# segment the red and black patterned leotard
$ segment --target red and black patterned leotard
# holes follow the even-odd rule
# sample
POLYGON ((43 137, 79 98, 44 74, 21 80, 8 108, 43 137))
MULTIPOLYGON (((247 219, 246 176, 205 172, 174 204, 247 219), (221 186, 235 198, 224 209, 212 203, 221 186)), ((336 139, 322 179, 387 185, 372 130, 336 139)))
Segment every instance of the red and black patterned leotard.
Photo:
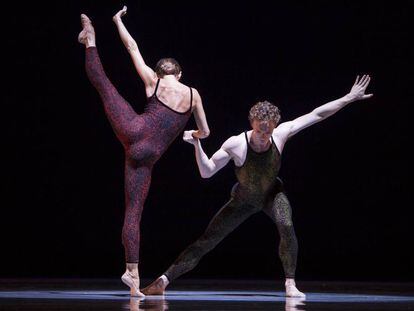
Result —
POLYGON ((96 47, 86 48, 86 61, 85 65, 88 78, 97 90, 102 100, 107 117, 116 135, 124 147, 125 151, 125 198, 126 205, 124 223, 122 233, 122 240, 125 248, 126 262, 131 263, 137 263, 139 258, 140 226, 141 216, 145 200, 147 196, 151 180, 152 167, 174 140, 183 130, 191 115, 192 101, 192 89, 189 87, 190 97, 189 109, 183 113, 174 110, 158 99, 157 94, 159 79, 153 95, 149 98, 143 114, 137 114, 123 97, 117 91, 104 72, 96 47))

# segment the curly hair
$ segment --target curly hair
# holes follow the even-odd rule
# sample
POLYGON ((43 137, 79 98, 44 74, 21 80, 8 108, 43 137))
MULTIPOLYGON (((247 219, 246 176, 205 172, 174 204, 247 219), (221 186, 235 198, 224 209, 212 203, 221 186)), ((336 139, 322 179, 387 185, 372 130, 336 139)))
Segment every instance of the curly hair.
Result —
POLYGON ((261 121, 274 121, 276 125, 277 125, 280 120, 281 116, 280 115, 280 111, 278 107, 268 101, 264 101, 258 102, 250 109, 248 118, 251 123, 254 119, 261 121))
POLYGON ((173 58, 161 58, 157 63, 154 71, 155 71, 158 77, 161 78, 165 76, 166 75, 178 75, 181 71, 181 67, 177 61, 173 58))

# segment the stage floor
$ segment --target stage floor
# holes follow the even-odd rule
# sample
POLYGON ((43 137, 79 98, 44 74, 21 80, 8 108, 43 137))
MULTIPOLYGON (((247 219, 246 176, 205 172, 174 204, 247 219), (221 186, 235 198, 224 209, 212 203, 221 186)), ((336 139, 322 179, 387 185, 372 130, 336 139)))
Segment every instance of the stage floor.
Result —
MULTIPOLYGON (((329 282, 298 282, 298 287, 307 294, 306 299, 284 298, 282 282, 257 280, 177 280, 169 289, 164 297, 148 296, 143 299, 130 298, 126 288, 119 280, 95 279, 1 279, 0 284, 0 310, 129 310, 133 311, 144 310, 160 311, 165 310, 285 310, 289 311, 308 310, 414 310, 414 283, 351 283, 329 282)), ((142 280, 144 287, 150 280, 142 280)))

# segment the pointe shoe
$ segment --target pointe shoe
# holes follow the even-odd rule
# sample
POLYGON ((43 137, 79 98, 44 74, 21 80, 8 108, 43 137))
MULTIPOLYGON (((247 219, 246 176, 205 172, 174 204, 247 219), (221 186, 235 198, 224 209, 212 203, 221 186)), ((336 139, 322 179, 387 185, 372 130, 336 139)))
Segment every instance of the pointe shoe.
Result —
POLYGON ((84 27, 88 24, 91 24, 91 21, 87 15, 82 13, 80 16, 81 17, 81 21, 82 27, 84 27))
POLYGON ((139 289, 139 279, 135 279, 135 281, 133 276, 127 272, 126 272, 122 275, 121 279, 123 283, 129 287, 130 287, 130 295, 133 297, 145 297, 145 296, 139 289))
POLYGON ((81 23, 83 30, 79 33, 78 38, 78 42, 87 45, 91 46, 91 45, 95 46, 95 34, 93 26, 91 21, 85 14, 81 14, 81 23))

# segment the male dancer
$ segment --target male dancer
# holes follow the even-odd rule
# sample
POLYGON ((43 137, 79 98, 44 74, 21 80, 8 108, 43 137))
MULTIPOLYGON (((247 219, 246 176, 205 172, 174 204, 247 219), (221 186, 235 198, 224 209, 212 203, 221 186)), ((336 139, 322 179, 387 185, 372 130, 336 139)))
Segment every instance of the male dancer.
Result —
POLYGON ((113 17, 123 43, 129 52, 138 73, 144 83, 148 99, 148 103, 143 114, 138 115, 124 98, 120 95, 107 77, 102 67, 96 47, 94 29, 89 18, 85 14, 80 15, 83 29, 79 36, 78 41, 86 45, 86 71, 89 79, 98 92, 102 100, 106 115, 116 135, 124 147, 125 153, 125 195, 126 206, 122 237, 126 259, 126 271, 122 277, 122 281, 131 288, 131 296, 144 296, 139 290, 139 277, 138 268, 141 215, 150 185, 152 168, 176 137, 183 131, 193 111, 199 130, 192 132, 197 139, 208 137, 209 131, 200 96, 197 91, 179 82, 181 75, 181 68, 174 59, 160 59, 154 71, 146 65, 135 41, 128 32, 122 22, 121 17, 126 14, 126 6, 113 17))
POLYGON ((279 254, 285 273, 286 297, 306 297, 296 288, 295 275, 298 245, 293 226, 291 208, 288 200, 283 191, 282 183, 277 177, 280 166, 281 153, 287 140, 302 130, 329 117, 350 103, 362 99, 370 98, 372 94, 365 95, 365 91, 370 81, 370 76, 364 75, 361 79, 357 78, 350 92, 343 97, 323 105, 306 114, 291 121, 282 123, 277 126, 280 119, 279 108, 266 101, 257 103, 250 109, 249 118, 252 130, 240 134, 227 139, 218 151, 209 159, 202 149, 200 140, 193 138, 193 131, 185 131, 183 140, 194 145, 196 158, 199 170, 203 178, 209 178, 222 168, 232 159, 235 164, 235 171, 238 181, 232 189, 231 198, 219 211, 214 217, 201 237, 183 251, 180 255, 164 274, 143 290, 146 295, 162 295, 168 284, 178 277, 194 268, 202 257, 211 250, 224 238, 245 220, 252 215, 260 211, 265 212, 275 223, 280 234, 279 254))

